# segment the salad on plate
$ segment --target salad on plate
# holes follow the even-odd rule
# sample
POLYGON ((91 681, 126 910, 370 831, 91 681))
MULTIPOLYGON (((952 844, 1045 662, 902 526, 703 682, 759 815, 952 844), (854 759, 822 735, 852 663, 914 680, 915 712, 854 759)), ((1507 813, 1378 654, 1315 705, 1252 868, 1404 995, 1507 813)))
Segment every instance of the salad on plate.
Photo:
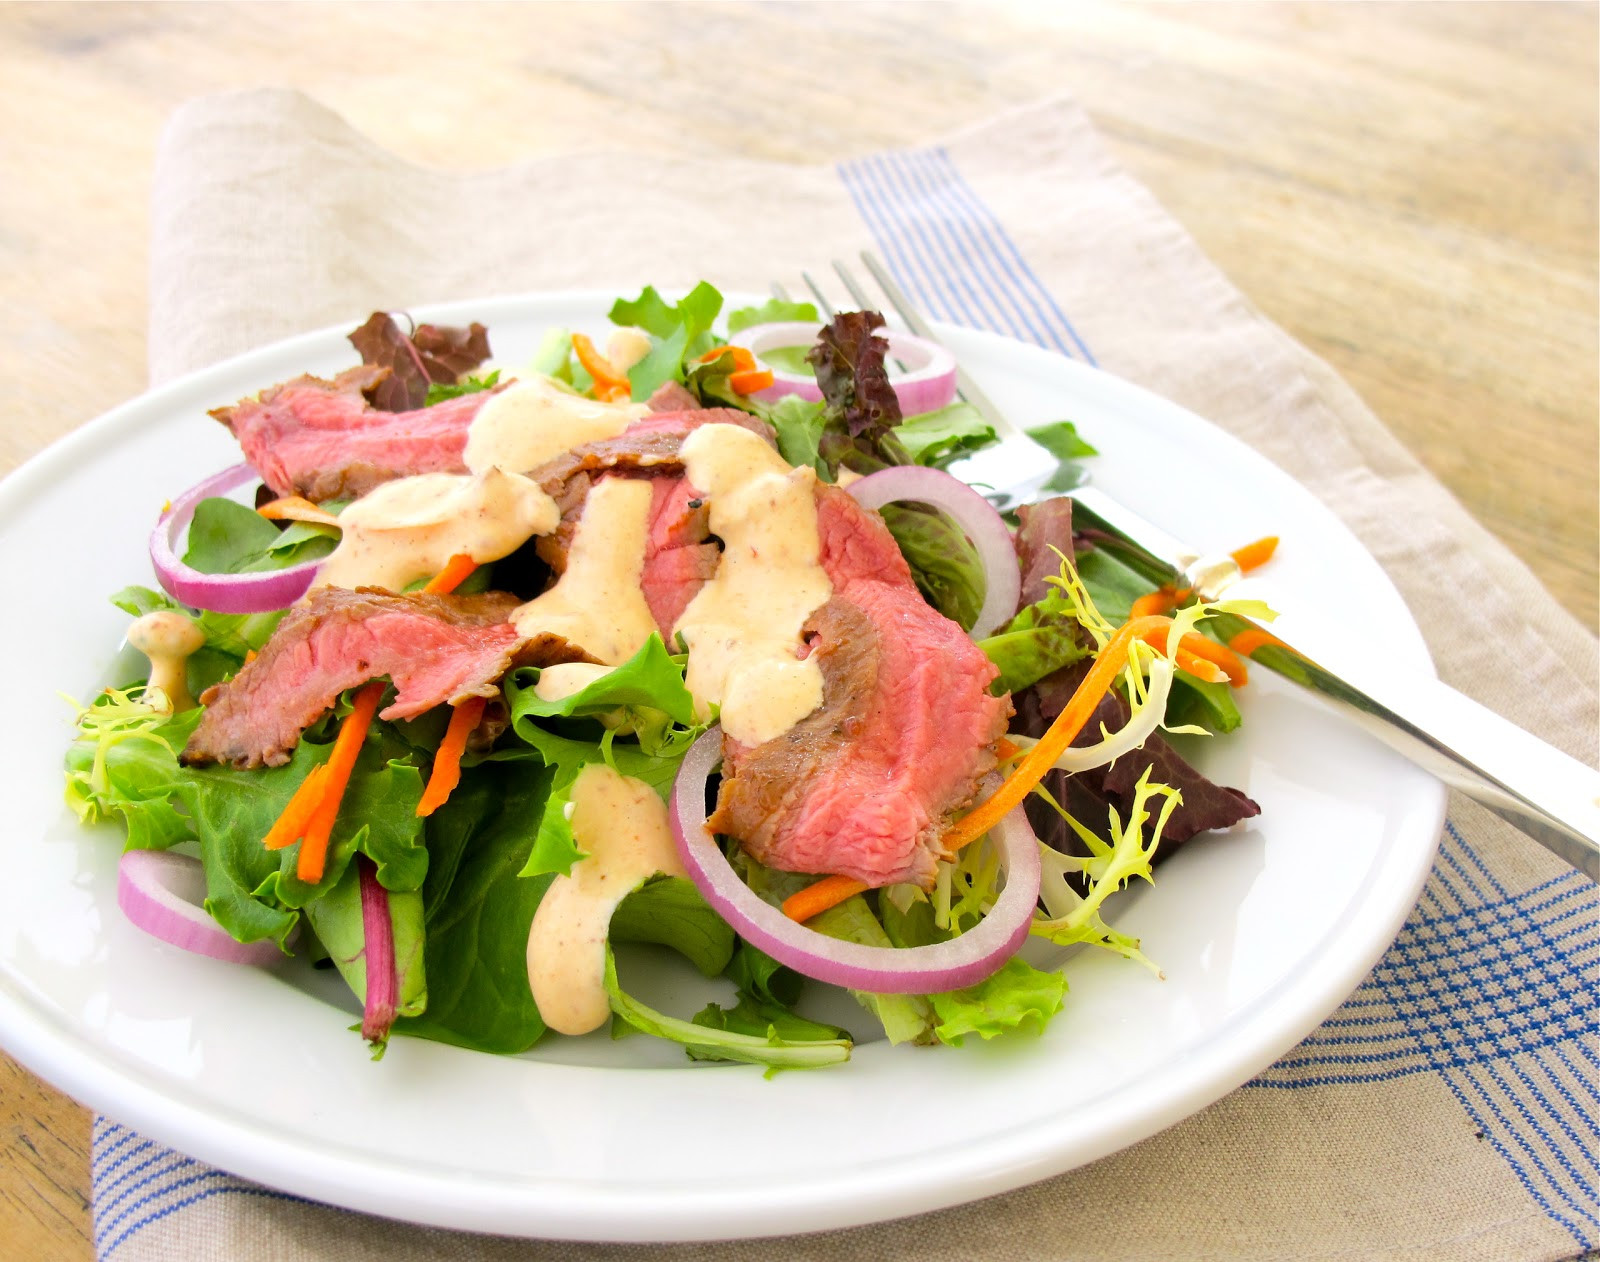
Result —
MULTIPOLYGON (((351 334, 352 366, 329 379, 303 375, 211 412, 236 437, 245 460, 174 496, 152 529, 155 582, 114 593, 143 663, 81 708, 66 759, 67 799, 84 822, 116 821, 126 833, 117 899, 134 924, 172 945, 241 964, 272 965, 293 953, 337 970, 362 1007, 361 1032, 379 1054, 394 1033, 514 1055, 548 1037, 638 1031, 682 1045, 693 1059, 801 1069, 847 1061, 857 1036, 928 1045, 1037 1034, 1066 1002, 1059 948, 1090 944, 1156 968, 1107 918, 1108 901, 1189 837, 1257 814, 1254 801, 1198 772, 1162 734, 1228 734, 1251 645, 1223 643, 1226 614, 1271 611, 1149 586, 1074 527, 1064 492, 1004 517, 949 469, 996 437, 955 391, 955 365, 942 346, 884 328, 881 316, 775 301, 722 314, 722 295, 704 283, 672 303, 650 288, 612 306, 609 338, 553 328, 525 365, 494 367, 485 327, 438 327, 378 313, 351 334), (719 987, 700 1011, 660 1012, 624 986, 613 945, 627 941, 675 951, 719 987), (864 1009, 855 1036, 810 1009, 809 983, 847 988, 864 1009)), ((1062 461, 1050 490, 1068 492, 1093 449, 1063 420, 1029 432, 1062 461)), ((1248 565, 1271 556, 1265 540, 1238 555, 1248 565)))

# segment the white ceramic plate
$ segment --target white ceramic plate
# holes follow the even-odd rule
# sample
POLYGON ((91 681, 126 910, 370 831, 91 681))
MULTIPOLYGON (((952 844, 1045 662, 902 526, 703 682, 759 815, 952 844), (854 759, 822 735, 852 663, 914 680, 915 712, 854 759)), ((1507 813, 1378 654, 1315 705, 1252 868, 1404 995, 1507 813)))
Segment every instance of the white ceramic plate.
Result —
MULTIPOLYGON (((1165 970, 1164 981, 1102 951, 1072 958, 1067 1007, 1041 1039, 949 1050, 862 1045, 846 1067, 765 1079, 752 1067, 694 1066, 653 1039, 552 1041, 526 1058, 496 1058, 399 1038, 377 1064, 309 970, 248 971, 171 949, 128 926, 115 905, 116 829, 80 829, 61 803, 60 763, 71 714, 60 693, 84 697, 114 676, 125 619, 105 598, 123 584, 150 581, 145 538, 164 499, 239 457, 230 436, 204 412, 306 370, 329 373, 353 361, 341 329, 303 336, 238 358, 135 400, 79 430, 0 484, 0 570, 7 578, 9 616, 0 622, 0 658, 10 670, 0 760, 7 811, 0 860, 0 1040, 15 1057, 85 1103, 203 1160, 282 1189, 399 1219, 528 1236, 626 1240, 700 1239, 814 1230, 886 1219, 997 1193, 1103 1156, 1172 1124, 1240 1085, 1303 1037, 1351 992, 1396 934, 1430 865, 1443 815, 1443 792, 1434 781, 1362 735, 1335 725, 1264 670, 1242 698, 1244 730, 1198 755, 1208 772, 1259 800, 1263 814, 1248 827, 1191 842, 1114 915, 1165 970)), ((1358 609, 1394 658, 1431 671, 1421 639, 1396 592, 1353 536, 1284 473, 1196 416, 1112 377, 1031 347, 950 328, 955 351, 1001 407, 1023 424, 1070 415, 1101 450, 1096 482, 1175 533, 1205 548, 1226 548, 1271 532, 1283 537, 1275 578, 1287 606, 1358 609)), ((582 293, 458 304, 418 314, 449 322, 486 321, 503 364, 516 364, 553 323, 603 330, 609 295, 582 293)))

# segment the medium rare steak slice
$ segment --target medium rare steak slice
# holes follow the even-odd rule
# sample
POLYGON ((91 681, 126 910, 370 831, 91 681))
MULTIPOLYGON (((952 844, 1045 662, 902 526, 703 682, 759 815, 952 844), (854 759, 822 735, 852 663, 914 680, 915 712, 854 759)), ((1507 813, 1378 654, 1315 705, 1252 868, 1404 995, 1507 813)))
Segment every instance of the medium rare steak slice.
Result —
POLYGON ((257 658, 245 665, 232 679, 207 691, 200 699, 207 708, 181 756, 184 763, 226 762, 241 767, 284 764, 304 729, 331 707, 341 691, 387 674, 397 689, 396 699, 379 716, 386 719, 412 718, 436 706, 474 696, 498 696, 498 681, 511 666, 585 660, 585 655, 556 636, 526 642, 507 621, 520 602, 507 592, 473 595, 393 594, 377 589, 328 588, 318 589, 286 614, 257 658))
POLYGON ((388 368, 366 365, 343 372, 330 381, 306 375, 262 392, 260 396, 210 413, 229 427, 265 483, 279 496, 298 494, 316 502, 355 498, 396 477, 435 472, 466 473, 462 458, 469 424, 493 391, 479 391, 409 412, 388 412, 372 409, 364 395, 388 374, 388 368))
POLYGON ((950 813, 972 799, 977 779, 995 766, 993 743, 1006 731, 1010 702, 987 693, 997 670, 958 626, 925 603, 883 521, 835 487, 817 488, 822 563, 834 586, 834 597, 808 620, 805 633, 824 676, 823 706, 781 736, 752 749, 725 740, 724 779, 710 827, 738 838, 758 861, 786 871, 852 876, 873 886, 902 882, 932 883, 950 813))

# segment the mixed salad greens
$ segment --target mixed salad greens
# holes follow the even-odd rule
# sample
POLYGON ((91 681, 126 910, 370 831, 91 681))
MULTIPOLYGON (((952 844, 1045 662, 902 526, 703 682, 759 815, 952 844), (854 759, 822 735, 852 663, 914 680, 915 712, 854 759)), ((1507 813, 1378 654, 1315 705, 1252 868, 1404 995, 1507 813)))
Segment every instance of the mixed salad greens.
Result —
MULTIPOLYGON (((538 695, 538 667, 515 668, 504 680, 505 729, 492 746, 460 756, 459 781, 435 812, 417 813, 448 726, 444 706, 410 721, 371 721, 354 759, 320 875, 304 880, 293 846, 269 851, 261 842, 331 750, 354 703, 354 690, 308 728, 282 767, 185 766, 178 758, 201 716, 136 677, 121 679, 81 709, 66 757, 67 800, 85 823, 112 820, 125 830, 127 851, 193 855, 204 874, 204 911, 233 940, 332 964, 367 1011, 363 1029, 378 1055, 393 1032, 505 1055, 526 1052, 548 1032, 528 986, 528 930, 545 892, 585 857, 571 827, 571 790, 584 768, 601 763, 668 796, 708 726, 685 685, 685 656, 655 635, 630 661, 555 701, 538 695)), ((770 422, 783 458, 831 483, 906 465, 942 469, 996 441, 992 428, 962 401, 905 417, 873 321, 855 314, 822 326, 810 305, 774 302, 722 314, 723 296, 703 283, 673 303, 651 288, 612 306, 610 320, 649 339, 621 388, 638 401, 675 382, 704 406, 731 406, 770 422), (761 361, 815 378, 820 399, 750 388, 770 381, 729 338, 778 321, 821 327, 817 349, 761 361)), ((1226 733, 1240 722, 1227 682, 1192 653, 1195 630, 1226 605, 1177 607, 1182 593, 1167 593, 1170 628, 1144 639, 1120 634, 1150 601, 1148 585, 1104 549, 1073 550, 1070 532, 1032 539, 1033 556, 1050 559, 1043 593, 979 642, 1001 672, 991 691, 1010 694, 1042 738, 1085 671, 1101 660, 1125 715, 1121 740, 1130 753, 1159 730, 1226 733)), ((610 922, 610 942, 649 942, 675 951, 707 977, 730 981, 733 999, 676 1016, 655 1011, 624 990, 608 945, 605 981, 616 1036, 632 1029, 683 1045, 690 1057, 788 1068, 831 1064, 849 1058, 852 1035, 804 1015, 807 979, 735 933, 694 880, 658 875, 628 894, 610 922)), ((1106 921, 1106 900, 1137 878, 1145 879, 1189 784, 1162 782, 1163 761, 1118 790, 1094 782, 1093 814, 1074 806, 1058 770, 1025 784, 1043 869, 1028 932, 1053 944, 1101 946, 1153 969, 1136 942, 1106 921)), ((809 930, 846 943, 908 951, 957 939, 985 920, 1007 882, 1000 848, 982 835, 942 862, 932 889, 901 885, 851 894, 807 920, 809 930)), ((1067 980, 1012 953, 981 981, 943 993, 856 993, 857 1000, 894 1043, 943 1044, 1039 1032, 1063 1005, 1067 980)), ((489 351, 481 331, 411 330, 377 316, 352 338, 365 360, 392 368, 380 406, 398 412, 493 388, 513 373, 478 371, 489 351)), ((181 559, 190 569, 217 576, 277 572, 321 560, 340 539, 337 523, 274 520, 220 495, 197 504, 181 559)), ((925 504, 891 503, 882 512, 927 602, 968 628, 984 603, 987 579, 978 549, 948 516, 925 504)), ((128 586, 110 598, 133 617, 170 610, 192 621, 204 643, 187 658, 187 687, 194 697, 232 676, 268 643, 282 612, 231 614, 187 607, 152 586, 128 586)), ((552 329, 527 370, 593 396, 614 376, 585 338, 552 329)), ((766 868, 733 844, 725 859, 755 896, 777 907, 816 879, 766 868)), ((1031 432, 1063 462, 1054 488, 1069 488, 1092 449, 1064 419, 1031 432)), ((521 580, 531 562, 523 552, 474 570, 463 592, 521 580)), ((1019 735, 1002 749, 1002 777, 1028 761, 1031 743, 1019 735)), ((1091 700, 1097 720, 1085 739, 1120 735, 1091 700)))

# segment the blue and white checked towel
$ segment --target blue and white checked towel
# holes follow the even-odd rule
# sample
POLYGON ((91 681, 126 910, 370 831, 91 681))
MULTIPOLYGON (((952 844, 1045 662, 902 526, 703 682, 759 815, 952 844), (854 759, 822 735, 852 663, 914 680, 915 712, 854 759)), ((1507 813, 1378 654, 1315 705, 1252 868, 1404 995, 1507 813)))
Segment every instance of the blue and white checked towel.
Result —
MULTIPOLYGON (((1234 430, 1336 508, 1407 595, 1447 680, 1583 758, 1595 755, 1595 641, 1409 457, 1331 371, 1253 311, 1143 188, 1110 162, 1078 108, 1058 101, 930 147, 781 172, 760 164, 588 155, 465 177, 418 170, 379 150, 322 107, 293 93, 259 92, 202 100, 181 111, 167 132, 158 164, 151 324, 152 376, 159 380, 370 305, 543 288, 593 287, 597 271, 761 289, 772 274, 873 244, 932 315, 1043 345, 1145 384, 1234 430)), ((215 1171, 102 1118, 96 1125, 93 1189, 97 1251, 114 1259, 673 1257, 739 1260, 1011 1257, 1021 1259, 1250 1258, 1565 1259, 1600 1246, 1600 899, 1593 888, 1472 804, 1456 800, 1434 874, 1393 948, 1347 1003, 1303 1044, 1240 1091, 1162 1135, 1082 1170, 979 1204, 874 1227, 793 1239, 704 1246, 598 1246, 490 1239, 415 1228, 314 1205, 215 1171)))

